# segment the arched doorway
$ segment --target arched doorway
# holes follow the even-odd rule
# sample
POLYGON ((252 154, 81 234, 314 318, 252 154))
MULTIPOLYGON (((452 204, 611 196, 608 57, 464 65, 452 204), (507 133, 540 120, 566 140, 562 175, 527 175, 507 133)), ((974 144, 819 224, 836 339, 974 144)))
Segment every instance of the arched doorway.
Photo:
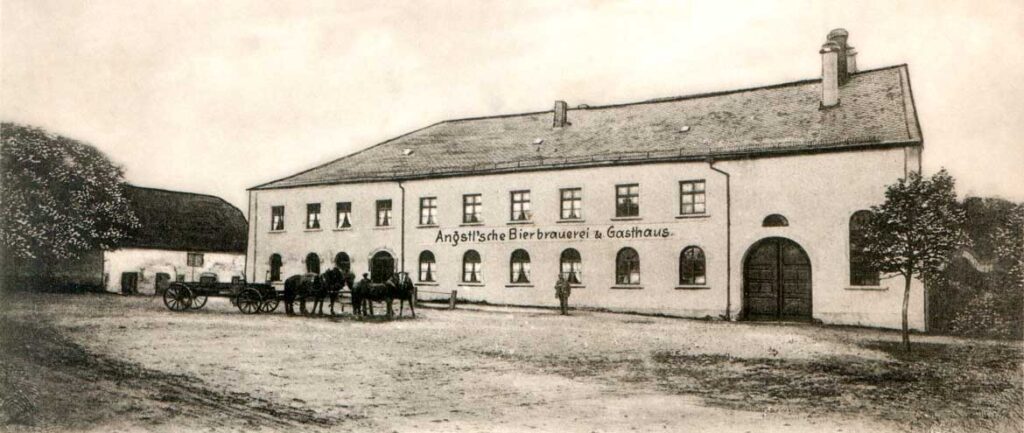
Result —
POLYGON ((390 253, 381 250, 372 256, 370 265, 371 275, 371 282, 376 283, 385 283, 394 273, 395 267, 394 260, 390 253))
POLYGON ((743 271, 744 317, 753 320, 777 319, 794 320, 809 320, 812 316, 811 263, 806 253, 797 243, 788 239, 776 237, 761 240, 751 246, 746 255, 743 271))

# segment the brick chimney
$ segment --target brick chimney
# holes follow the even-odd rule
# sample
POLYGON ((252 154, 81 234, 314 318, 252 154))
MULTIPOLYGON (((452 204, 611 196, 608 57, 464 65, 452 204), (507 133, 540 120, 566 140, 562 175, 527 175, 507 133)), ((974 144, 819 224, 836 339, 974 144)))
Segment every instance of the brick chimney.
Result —
POLYGON ((570 125, 567 118, 567 109, 568 107, 566 102, 561 100, 555 101, 554 108, 553 127, 557 128, 561 128, 570 125))
POLYGON ((836 106, 839 102, 839 59, 841 58, 839 45, 835 41, 830 41, 823 44, 819 52, 822 58, 822 86, 821 107, 824 108, 836 106))
POLYGON ((827 36, 827 41, 836 43, 838 46, 838 65, 837 69, 838 73, 838 83, 840 86, 845 85, 849 78, 848 57, 848 51, 853 47, 849 47, 847 42, 849 34, 845 29, 838 28, 829 32, 827 36))

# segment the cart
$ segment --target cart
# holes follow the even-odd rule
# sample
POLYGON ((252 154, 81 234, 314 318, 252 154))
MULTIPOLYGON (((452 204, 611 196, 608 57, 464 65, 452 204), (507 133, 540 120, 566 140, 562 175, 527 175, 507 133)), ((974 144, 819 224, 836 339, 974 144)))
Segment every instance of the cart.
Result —
POLYGON ((190 283, 182 282, 171 283, 164 291, 163 296, 164 306, 173 311, 183 311, 200 309, 206 305, 209 297, 225 297, 244 314, 269 313, 275 311, 279 304, 280 299, 274 287, 269 284, 247 283, 243 281, 227 283, 203 281, 190 283))

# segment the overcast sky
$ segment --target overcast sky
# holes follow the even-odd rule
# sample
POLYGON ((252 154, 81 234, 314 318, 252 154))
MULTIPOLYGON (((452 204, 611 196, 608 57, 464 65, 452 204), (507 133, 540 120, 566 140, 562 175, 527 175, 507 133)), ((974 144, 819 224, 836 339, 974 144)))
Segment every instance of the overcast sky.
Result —
POLYGON ((408 131, 443 119, 550 109, 557 98, 574 105, 615 103, 816 78, 820 70, 819 48, 832 27, 848 28, 861 69, 908 63, 925 139, 924 167, 930 173, 945 165, 957 179, 960 195, 994 195, 1024 201, 1024 1, 745 2, 732 4, 723 1, 649 3, 548 1, 528 2, 356 2, 270 1, 2 0, 2 119, 33 125, 94 144, 126 169, 127 179, 133 184, 217 195, 246 210, 246 188, 303 170, 408 131))

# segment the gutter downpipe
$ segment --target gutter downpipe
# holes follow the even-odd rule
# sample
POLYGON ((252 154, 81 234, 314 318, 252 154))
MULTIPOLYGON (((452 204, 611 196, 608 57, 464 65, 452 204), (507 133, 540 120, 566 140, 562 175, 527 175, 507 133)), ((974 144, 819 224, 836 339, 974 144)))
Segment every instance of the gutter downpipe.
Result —
POLYGON ((398 181, 398 186, 401 190, 401 204, 402 208, 401 213, 401 239, 400 252, 401 264, 400 268, 403 273, 405 272, 405 235, 406 225, 405 221, 406 207, 406 193, 401 180, 398 181))
POLYGON ((731 266, 732 262, 731 251, 731 190, 730 173, 717 168, 714 165, 716 161, 710 157, 707 160, 710 169, 724 175, 726 180, 726 210, 727 232, 727 279, 726 308, 725 317, 727 321, 731 321, 731 292, 732 270, 731 266))

